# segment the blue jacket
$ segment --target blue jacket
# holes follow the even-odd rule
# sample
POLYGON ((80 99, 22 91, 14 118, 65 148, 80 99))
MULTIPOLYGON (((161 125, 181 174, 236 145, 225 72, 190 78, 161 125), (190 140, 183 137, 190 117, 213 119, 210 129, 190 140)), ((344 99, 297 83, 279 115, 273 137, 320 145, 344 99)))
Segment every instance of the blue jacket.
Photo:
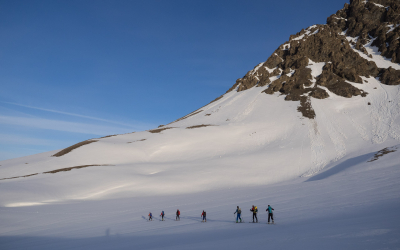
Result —
POLYGON ((272 210, 275 210, 270 206, 268 206, 267 211, 268 209, 268 213, 273 213, 272 210))

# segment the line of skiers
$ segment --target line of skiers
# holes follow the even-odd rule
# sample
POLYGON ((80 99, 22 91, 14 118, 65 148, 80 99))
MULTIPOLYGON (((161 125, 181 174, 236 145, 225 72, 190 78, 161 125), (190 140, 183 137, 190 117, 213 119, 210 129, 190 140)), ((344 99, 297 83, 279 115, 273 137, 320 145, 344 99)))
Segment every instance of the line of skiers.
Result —
MULTIPOLYGON (((180 220, 180 213, 179 208, 176 213, 176 221, 180 220)), ((165 212, 163 210, 160 215, 162 221, 164 221, 165 212)), ((148 216, 149 218, 149 222, 151 219, 151 221, 153 220, 153 216, 151 212, 150 211, 148 216)))
MULTIPOLYGON (((254 206, 254 204, 250 210, 251 211, 253 215, 253 223, 258 223, 258 219, 257 216, 258 210, 257 206, 254 206), (255 222, 254 220, 255 218, 256 220, 255 222)), ((272 219, 272 223, 274 223, 273 214, 273 210, 274 210, 269 204, 268 207, 266 210, 266 211, 268 214, 268 224, 270 223, 270 219, 272 219)), ((242 222, 241 217, 241 210, 238 205, 236 211, 234 214, 235 214, 236 212, 237 216, 236 222, 238 223, 238 219, 240 219, 240 222, 242 222)))
MULTIPOLYGON (((254 206, 254 204, 250 210, 251 211, 253 215, 253 223, 258 223, 258 219, 257 216, 258 210, 257 206, 254 206)), ((270 223, 270 219, 272 219, 272 223, 274 223, 273 212, 274 209, 269 205, 268 204, 268 209, 267 207, 266 211, 268 214, 268 224, 270 223)), ((242 222, 241 214, 242 212, 241 207, 240 209, 238 205, 237 208, 235 212, 233 213, 237 215, 236 219, 236 223, 241 222, 242 222)), ((202 219, 202 222, 206 222, 206 212, 204 209, 201 215, 202 219)), ((180 219, 180 211, 181 210, 177 209, 176 214, 176 221, 179 221, 180 219)), ((163 210, 160 215, 162 221, 164 221, 164 218, 165 214, 163 210)), ((149 216, 149 221, 153 219, 152 213, 150 212, 148 216, 149 216)))

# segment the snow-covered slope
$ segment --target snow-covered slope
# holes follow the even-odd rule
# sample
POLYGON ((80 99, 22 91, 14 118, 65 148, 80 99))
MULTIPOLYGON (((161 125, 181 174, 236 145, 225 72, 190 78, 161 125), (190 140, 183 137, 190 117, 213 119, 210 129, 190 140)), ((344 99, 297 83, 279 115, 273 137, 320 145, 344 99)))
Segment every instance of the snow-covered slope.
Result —
MULTIPOLYGON (((357 42, 362 36, 355 37, 338 28, 316 25, 302 31, 283 45, 264 63, 258 65, 241 79, 225 94, 211 103, 176 121, 153 130, 92 139, 65 149, 0 162, 0 249, 22 248, 51 249, 57 248, 134 249, 166 248, 175 249, 238 249, 268 245, 277 248, 292 249, 299 246, 304 249, 357 248, 363 249, 398 248, 400 231, 398 210, 400 206, 399 166, 400 134, 400 88, 390 74, 396 75, 400 65, 394 60, 381 55, 372 38, 361 45, 357 42), (265 208, 269 204, 276 208, 276 224, 273 228, 258 224, 232 224, 235 206, 240 205, 245 212, 253 204, 260 206, 260 221, 265 222, 265 208), (340 59, 320 57, 311 52, 310 57, 299 56, 295 49, 317 39, 324 41, 339 39, 343 53, 344 62, 334 62, 340 59), (379 72, 375 76, 366 74, 363 68, 353 71, 346 66, 353 59, 379 72), (165 222, 146 222, 148 211, 156 213, 166 210, 167 218, 165 222), (199 223, 202 209, 208 210, 208 224, 199 223), (179 208, 182 212, 182 220, 178 222, 172 220, 174 212, 179 208), (378 221, 371 224, 368 219, 378 221), (337 34, 329 36, 337 29, 337 34)), ((344 9, 359 8, 363 4, 369 8, 372 2, 353 1, 344 9)), ((244 212, 245 219, 249 221, 250 215, 244 212)))
MULTIPOLYGON (((196 111, 193 115, 155 130, 115 136, 99 139, 92 143, 81 146, 59 157, 52 156, 57 151, 0 162, 0 177, 6 178, 38 174, 31 176, 2 180, 2 189, 0 202, 2 206, 15 206, 87 199, 99 199, 115 197, 133 197, 150 195, 190 193, 214 189, 272 184, 302 176, 309 176, 316 173, 327 165, 350 155, 360 155, 380 150, 388 146, 398 145, 400 137, 399 114, 400 87, 384 85, 374 78, 366 78, 367 82, 360 87, 370 94, 366 97, 344 98, 329 92, 330 97, 322 100, 310 99, 316 114, 315 119, 304 118, 297 110, 298 102, 286 102, 280 94, 268 95, 261 93, 262 88, 254 88, 240 92, 233 91, 226 94, 220 99, 196 111), (44 173, 51 171, 85 165, 97 165, 53 173, 44 173), (241 177, 232 181, 234 176, 241 177)), ((319 71, 316 67, 310 66, 315 71, 319 71)))
MULTIPOLYGON (((376 160, 375 153, 369 153, 353 157, 346 157, 333 164, 328 165, 329 170, 308 178, 300 178, 272 185, 262 185, 251 187, 234 187, 218 190, 212 190, 195 193, 177 194, 170 193, 161 195, 151 194, 141 197, 120 198, 76 201, 61 203, 43 204, 39 206, 0 207, 0 249, 175 249, 261 249, 266 247, 274 249, 399 249, 400 198, 399 183, 400 169, 398 165, 400 144, 376 155, 383 155, 376 160), (252 204, 259 207, 259 224, 247 223, 252 220, 249 210, 252 204), (274 209, 275 225, 268 225, 265 209, 269 203, 274 209), (234 214, 237 204, 242 208, 244 223, 236 224, 234 214), (201 223, 200 214, 204 208, 207 212, 207 223, 201 223), (174 221, 176 208, 181 210, 181 221, 174 221), (162 209, 166 214, 166 221, 159 221, 158 216, 162 209), (146 221, 148 212, 153 212, 155 219, 151 222, 146 221), (396 151, 386 154, 382 153, 396 151)), ((241 179, 240 172, 232 175, 228 171, 225 175, 231 175, 232 186, 241 179)), ((92 175, 88 172, 83 174, 89 182, 92 175)))

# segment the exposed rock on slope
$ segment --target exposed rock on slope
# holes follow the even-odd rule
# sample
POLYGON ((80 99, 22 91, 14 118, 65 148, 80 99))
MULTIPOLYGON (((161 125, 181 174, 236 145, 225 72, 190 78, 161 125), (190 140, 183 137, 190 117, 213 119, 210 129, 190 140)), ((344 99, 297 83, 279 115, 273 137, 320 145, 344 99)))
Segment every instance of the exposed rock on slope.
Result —
POLYGON ((366 45, 377 46, 383 57, 390 58, 393 63, 400 63, 400 46, 398 38, 400 37, 400 0, 373 0, 367 1, 353 0, 342 9, 328 18, 326 25, 314 25, 296 34, 290 36, 289 41, 283 44, 269 57, 267 61, 258 65, 237 81, 228 91, 243 91, 256 86, 261 87, 268 85, 268 88, 262 91, 268 94, 279 92, 286 96, 284 100, 301 101, 301 105, 306 104, 308 105, 298 109, 305 117, 314 118, 309 112, 302 111, 312 109, 310 102, 306 100, 311 97, 321 99, 329 97, 329 92, 348 98, 360 95, 364 97, 369 94, 358 88, 356 84, 363 84, 362 77, 379 77, 381 83, 389 85, 400 85, 400 71, 390 67, 386 68, 379 68, 373 59, 369 60, 359 55, 362 53, 372 58, 365 49, 366 45), (317 75, 312 76, 312 67, 317 63, 321 63, 322 71, 317 75))
POLYGON ((97 140, 86 140, 73 145, 62 150, 53 155, 55 157, 59 157, 69 153, 70 152, 75 149, 88 144, 99 141, 97 140))

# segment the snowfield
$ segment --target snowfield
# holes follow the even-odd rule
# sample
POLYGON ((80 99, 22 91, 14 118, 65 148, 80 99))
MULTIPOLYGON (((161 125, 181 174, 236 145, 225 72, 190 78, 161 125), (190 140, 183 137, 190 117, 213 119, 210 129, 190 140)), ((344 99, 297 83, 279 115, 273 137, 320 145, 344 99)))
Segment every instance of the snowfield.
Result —
MULTIPOLYGON (((251 88, 242 92, 231 91, 215 101, 174 122, 153 130, 94 139, 88 143, 67 151, 58 157, 52 156, 60 150, 0 162, 0 249, 239 249, 250 248, 259 249, 269 247, 273 249, 400 249, 400 116, 400 86, 382 85, 377 78, 363 78, 364 84, 349 83, 369 93, 366 97, 343 98, 325 89, 331 97, 323 100, 310 99, 316 114, 315 119, 304 118, 297 110, 300 102, 284 101, 284 96, 278 94, 268 95, 261 92, 269 86, 251 88), (251 205, 258 205, 260 224, 249 223, 251 205), (275 225, 266 225, 268 203, 275 209, 275 225), (242 208, 245 223, 236 224, 233 213, 238 205, 242 208), (207 211, 207 223, 201 223, 200 215, 203 209, 207 211), (181 221, 173 221, 176 209, 181 210, 181 221), (158 215, 163 209, 166 213, 166 221, 158 221, 158 215), (146 215, 153 212, 155 220, 148 223, 146 215)), ((366 49, 373 59, 382 67, 394 66, 389 60, 379 56, 374 48, 368 45, 366 49)), ((314 78, 321 74, 324 63, 309 62, 314 78)))
MULTIPOLYGON (((124 198, 73 201, 36 206, 6 207, 0 208, 2 221, 0 244, 0 249, 202 249, 241 249, 245 248, 304 249, 399 249, 400 217, 398 212, 400 208, 399 176, 400 170, 398 166, 399 151, 383 155, 377 161, 367 162, 374 158, 374 153, 343 159, 332 166, 329 170, 308 178, 300 178, 273 185, 261 185, 256 187, 232 188, 179 195, 171 194, 124 198), (275 210, 275 225, 266 225, 267 217, 265 210, 269 203, 275 210), (259 209, 259 224, 247 223, 251 220, 250 205, 257 205, 259 209), (234 224, 234 212, 237 205, 241 206, 245 223, 234 224), (207 223, 201 223, 200 213, 204 208, 207 212, 207 223), (162 209, 166 212, 166 221, 159 221, 158 216, 162 209), (181 209, 181 221, 174 221, 176 209, 181 209), (147 222, 147 214, 151 211, 155 218, 152 222, 147 222)), ((232 185, 242 177, 238 175, 231 175, 232 185)), ((91 170, 84 170, 88 177, 91 170)))

